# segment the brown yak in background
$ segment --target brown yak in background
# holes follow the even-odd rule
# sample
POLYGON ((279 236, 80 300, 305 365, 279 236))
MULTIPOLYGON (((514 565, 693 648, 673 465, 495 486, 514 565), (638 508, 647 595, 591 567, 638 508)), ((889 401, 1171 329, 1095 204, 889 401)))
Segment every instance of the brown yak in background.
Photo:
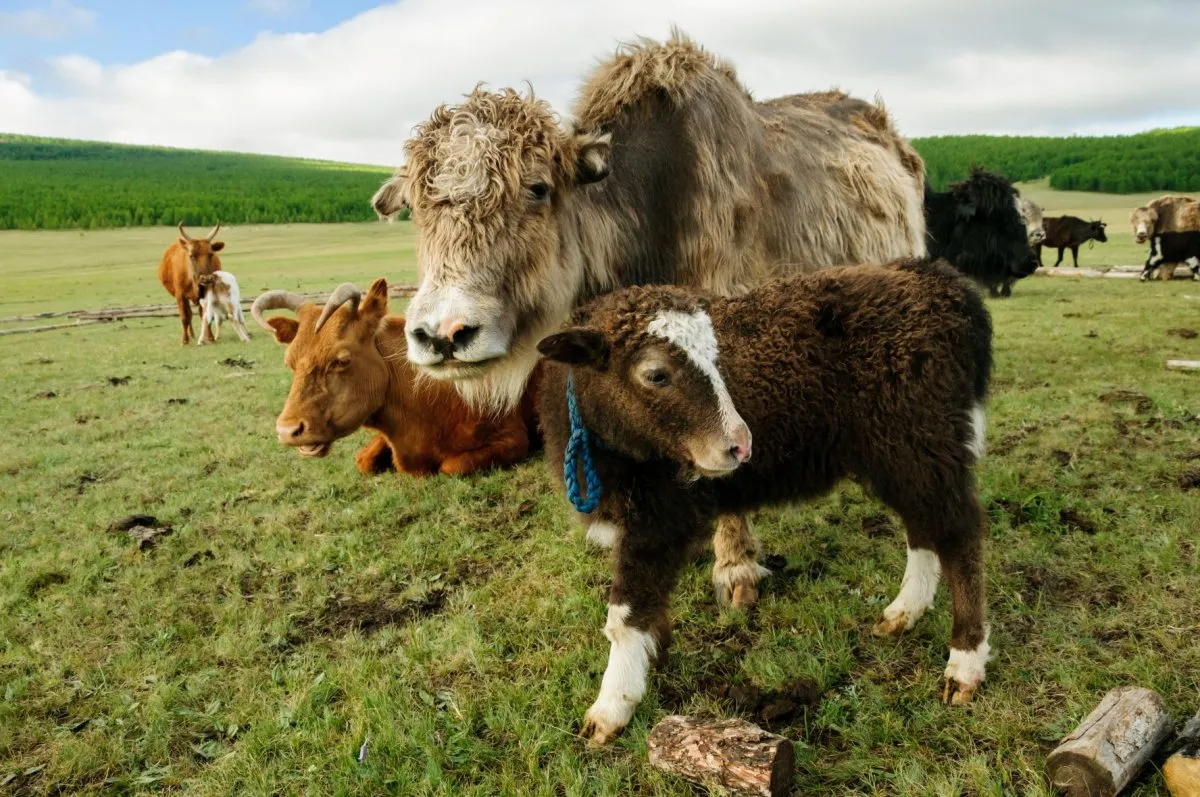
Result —
MULTIPOLYGON (((203 239, 193 239, 187 234, 181 221, 179 225, 180 237, 166 249, 158 268, 158 277, 164 288, 176 299, 182 326, 182 344, 188 344, 192 336, 192 303, 198 304, 204 293, 197 279, 203 275, 209 275, 221 269, 221 262, 216 253, 224 248, 224 243, 214 239, 221 226, 219 221, 203 239)), ((204 336, 204 322, 202 317, 201 337, 204 336)))

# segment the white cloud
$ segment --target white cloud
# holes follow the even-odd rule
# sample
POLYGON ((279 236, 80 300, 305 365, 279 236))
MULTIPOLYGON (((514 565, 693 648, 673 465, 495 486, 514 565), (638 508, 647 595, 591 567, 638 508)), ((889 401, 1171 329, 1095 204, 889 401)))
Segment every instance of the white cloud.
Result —
POLYGON ((96 18, 95 12, 75 5, 68 0, 49 0, 51 2, 16 11, 0 11, 0 35, 22 36, 43 39, 65 38, 88 30, 94 25, 96 18))
POLYGON ((1165 121, 1200 124, 1200 71, 1184 67, 1200 61, 1200 4, 1187 0, 1103 0, 1051 3, 1011 0, 991 7, 951 0, 882 5, 870 0, 741 0, 609 0, 603 4, 550 0, 407 0, 368 11, 320 34, 263 34, 244 48, 213 58, 175 51, 130 66, 104 66, 78 56, 57 59, 51 69, 63 89, 51 95, 20 75, 0 72, 0 130, 154 144, 256 151, 392 165, 399 162, 402 142, 439 102, 454 101, 481 80, 496 88, 528 81, 564 115, 581 76, 618 43, 640 34, 663 39, 673 22, 737 66, 742 81, 759 97, 838 86, 865 98, 881 93, 900 126, 909 135, 976 132, 1049 134, 1127 132, 1165 121), (1130 33, 1148 25, 1156 32, 1149 40, 1130 33))

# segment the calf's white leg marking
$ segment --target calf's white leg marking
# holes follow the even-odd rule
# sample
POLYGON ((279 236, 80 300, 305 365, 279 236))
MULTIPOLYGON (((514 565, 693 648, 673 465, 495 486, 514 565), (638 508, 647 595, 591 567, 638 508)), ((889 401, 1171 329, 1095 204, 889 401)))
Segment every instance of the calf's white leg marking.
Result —
POLYGON ((657 654, 657 642, 652 634, 627 626, 625 622, 632 610, 629 605, 610 605, 604 632, 610 643, 610 654, 598 697, 586 713, 582 733, 594 744, 604 744, 628 723, 645 692, 650 660, 657 654))
POLYGON ((883 618, 874 628, 875 633, 882 636, 893 635, 912 628, 933 603, 941 575, 940 562, 933 550, 908 548, 906 566, 900 590, 896 598, 883 612, 883 618))
POLYGON ((983 640, 972 650, 963 650, 951 648, 944 676, 951 702, 956 706, 969 702, 974 692, 986 678, 986 664, 990 658, 989 629, 985 627, 983 640), (949 692, 953 684, 953 693, 949 692))

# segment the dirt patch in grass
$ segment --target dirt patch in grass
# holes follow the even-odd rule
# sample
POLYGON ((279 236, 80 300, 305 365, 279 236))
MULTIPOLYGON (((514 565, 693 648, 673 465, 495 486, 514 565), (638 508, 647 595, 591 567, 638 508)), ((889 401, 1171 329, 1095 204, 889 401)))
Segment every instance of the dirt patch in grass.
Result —
POLYGON ((1097 529, 1096 524, 1084 514, 1075 509, 1069 508, 1062 508, 1059 513, 1059 522, 1068 529, 1074 531, 1078 531, 1088 535, 1092 535, 1096 533, 1097 529))
POLYGON ((1199 335, 1195 330, 1184 328, 1173 328, 1167 330, 1167 334, 1179 337, 1185 339, 1193 339, 1199 335))
POLYGON ((1070 574, 1038 565, 1026 564, 1019 564, 1010 568, 1009 572, 1016 576, 1020 582, 1017 591, 1025 605, 1033 605, 1040 597, 1051 603, 1066 603, 1078 595, 1078 582, 1070 574))
POLYGON ((54 391, 44 391, 36 394, 33 398, 43 400, 53 399, 57 397, 57 393, 54 391))
POLYGON ((820 706, 825 694, 814 681, 807 679, 798 679, 787 683, 774 690, 763 690, 754 683, 735 685, 728 689, 728 697, 737 713, 758 724, 767 730, 776 731, 801 721, 820 706))
POLYGON ((112 386, 121 386, 126 385, 131 381, 131 376, 116 377, 107 377, 107 382, 112 386))
POLYGON ((1134 391, 1124 390, 1115 390, 1100 395, 1099 400, 1107 404, 1126 403, 1133 403, 1135 412, 1142 414, 1149 412, 1153 405, 1151 400, 1148 396, 1134 391))
POLYGON ((392 598, 377 598, 359 599, 342 596, 330 599, 316 614, 297 623, 301 635, 306 638, 314 636, 337 637, 354 630, 367 635, 390 626, 401 626, 440 612, 444 607, 448 591, 443 588, 435 588, 418 597, 399 601, 392 598))
POLYGON ((862 522, 862 528, 869 538, 875 538, 894 535, 896 531, 891 519, 885 514, 877 514, 866 518, 862 522))
POLYGON ((59 571, 47 571, 34 576, 28 583, 26 587, 26 593, 28 597, 33 598, 43 591, 48 588, 66 583, 70 579, 66 573, 59 571))
POLYGON ((245 369, 252 369, 254 366, 254 361, 240 357, 228 357, 218 362, 218 364, 230 367, 245 369))
POLYGON ((1180 473, 1177 479, 1177 484, 1181 490, 1186 490, 1200 489, 1200 468, 1193 468, 1180 473))

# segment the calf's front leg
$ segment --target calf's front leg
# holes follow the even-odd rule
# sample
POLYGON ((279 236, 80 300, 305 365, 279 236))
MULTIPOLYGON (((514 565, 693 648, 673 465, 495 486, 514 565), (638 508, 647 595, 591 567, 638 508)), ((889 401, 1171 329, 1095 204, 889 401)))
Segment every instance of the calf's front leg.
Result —
POLYGON ((615 569, 604 632, 610 643, 609 656, 598 697, 585 714, 581 735, 593 746, 603 745, 617 735, 629 722, 646 691, 648 670, 652 661, 664 662, 669 638, 670 627, 667 613, 669 598, 687 554, 691 533, 702 533, 711 527, 711 520, 696 522, 688 529, 663 517, 649 518, 640 510, 635 525, 623 520, 626 530, 615 539, 614 557, 615 569))

